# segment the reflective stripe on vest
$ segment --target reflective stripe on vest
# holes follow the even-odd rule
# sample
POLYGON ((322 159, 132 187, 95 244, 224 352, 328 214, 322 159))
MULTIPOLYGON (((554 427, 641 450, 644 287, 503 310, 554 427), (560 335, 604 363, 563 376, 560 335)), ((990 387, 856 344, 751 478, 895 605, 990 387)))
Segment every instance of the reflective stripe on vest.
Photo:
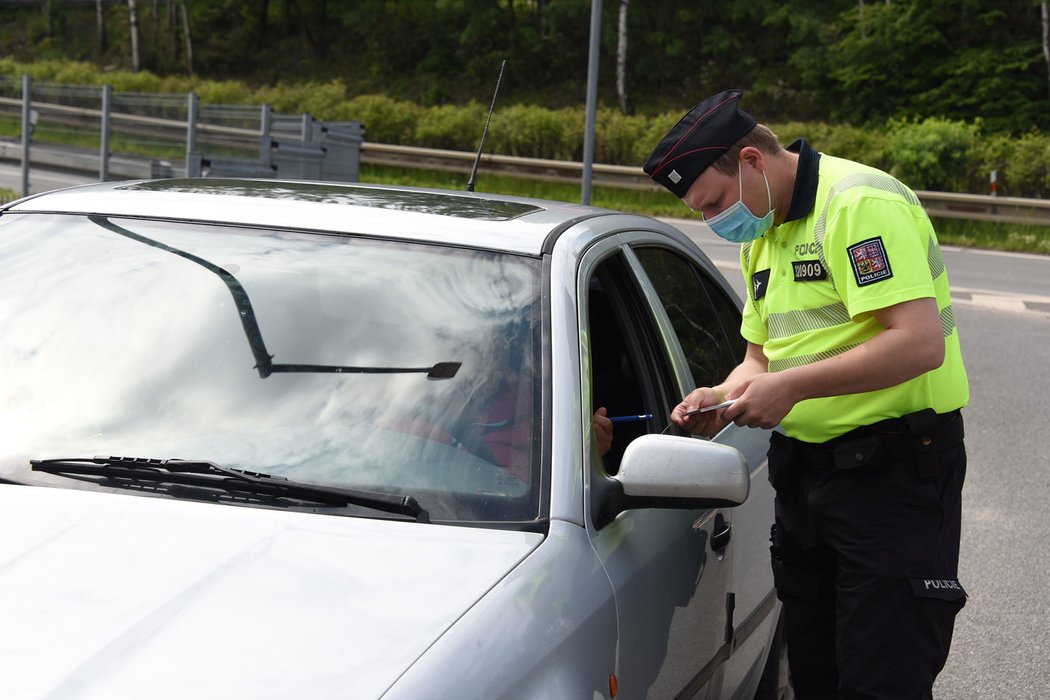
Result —
MULTIPOLYGON (((766 325, 769 339, 786 338, 801 332, 835 327, 853 322, 843 302, 838 302, 820 307, 768 314, 766 325)), ((845 178, 833 187, 824 203, 823 210, 814 225, 814 242, 818 259, 828 274, 828 282, 837 290, 824 255, 823 244, 826 227, 826 221, 831 201, 838 195, 855 187, 870 187, 899 195, 912 205, 921 206, 919 199, 894 178, 868 174, 856 174, 845 178)), ((769 371, 776 371, 809 364, 843 353, 857 346, 857 343, 820 352, 771 361, 769 365, 769 371)), ((932 280, 937 280, 945 271, 944 259, 940 249, 932 237, 928 243, 927 260, 932 280)), ((944 337, 949 337, 956 327, 953 310, 950 303, 939 312, 944 337)), ((742 247, 745 269, 749 269, 752 244, 748 241, 742 247)), ((753 293, 749 291, 749 299, 757 311, 757 302, 753 298, 753 293)))
POLYGON ((845 177, 834 185, 829 191, 822 210, 814 225, 814 241, 816 245, 816 253, 822 265, 828 272, 828 278, 833 288, 838 290, 826 261, 823 249, 823 243, 825 235, 827 215, 833 200, 839 195, 848 190, 858 187, 867 187, 892 193, 902 197, 911 205, 921 206, 919 200, 912 192, 896 179, 888 176, 866 173, 858 173, 845 177))

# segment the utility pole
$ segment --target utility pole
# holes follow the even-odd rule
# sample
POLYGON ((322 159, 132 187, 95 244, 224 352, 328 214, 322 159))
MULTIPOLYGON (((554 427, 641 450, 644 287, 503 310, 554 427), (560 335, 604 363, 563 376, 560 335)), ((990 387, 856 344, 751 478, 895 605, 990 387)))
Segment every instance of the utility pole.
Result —
POLYGON ((29 195, 30 148, 33 125, 31 103, 31 78, 27 74, 22 77, 22 114, 21 153, 22 157, 21 170, 21 193, 23 197, 29 195))
POLYGON ((587 90, 582 180, 581 203, 589 205, 591 201, 591 191, 595 134, 597 91, 602 1, 598 0, 591 0, 591 16, 587 90))

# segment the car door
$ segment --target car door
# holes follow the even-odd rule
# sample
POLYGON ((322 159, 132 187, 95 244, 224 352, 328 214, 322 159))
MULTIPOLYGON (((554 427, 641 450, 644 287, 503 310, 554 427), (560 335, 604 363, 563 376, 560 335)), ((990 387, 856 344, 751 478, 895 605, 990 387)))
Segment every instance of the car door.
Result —
MULTIPOLYGON (((745 683, 772 634, 776 599, 769 560, 769 533, 773 518, 773 493, 767 477, 766 460, 769 431, 738 427, 730 424, 712 440, 730 445, 743 452, 750 472, 751 486, 748 501, 732 510, 731 548, 732 552, 728 628, 732 631, 731 643, 732 655, 724 667, 724 698, 730 697, 734 689, 745 683)), ((734 368, 745 351, 745 343, 739 333, 740 315, 738 302, 704 265, 685 250, 666 245, 642 242, 633 246, 633 251, 656 295, 681 349, 690 378, 684 390, 718 383, 734 368)))
MULTIPOLYGON (((595 549, 615 589, 619 649, 617 673, 621 697, 688 698, 720 688, 721 663, 724 657, 732 546, 722 541, 729 530, 730 510, 641 509, 624 512, 600 529, 591 517, 586 524, 595 549)), ((633 438, 646 433, 678 432, 668 421, 669 411, 681 398, 680 382, 672 366, 672 350, 652 315, 651 304, 636 275, 637 266, 622 236, 594 247, 583 257, 578 280, 583 402, 586 414, 604 406, 610 416, 652 415, 651 419, 615 423, 612 449, 604 456, 592 449, 588 470, 593 480, 616 472, 624 449, 633 438)))

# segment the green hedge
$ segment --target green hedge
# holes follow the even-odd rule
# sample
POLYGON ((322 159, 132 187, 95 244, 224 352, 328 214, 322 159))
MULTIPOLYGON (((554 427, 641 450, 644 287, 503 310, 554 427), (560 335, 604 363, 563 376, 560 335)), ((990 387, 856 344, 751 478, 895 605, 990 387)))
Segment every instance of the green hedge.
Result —
MULTIPOLYGON (((890 121, 881 129, 865 129, 843 124, 789 122, 768 124, 786 144, 802 136, 820 151, 864 162, 891 172, 916 189, 981 193, 989 192, 990 173, 997 170, 999 195, 1043 197, 1050 193, 1050 136, 1035 132, 1018 135, 987 133, 982 124, 930 118, 920 121, 890 121)), ((0 58, 0 75, 14 82, 26 73, 39 82, 85 85, 110 84, 116 92, 197 93, 206 104, 269 104, 279 113, 308 112, 318 119, 335 121, 358 120, 363 124, 368 141, 468 151, 477 149, 488 106, 477 103, 428 107, 379 95, 348 96, 343 82, 281 84, 253 89, 242 82, 156 76, 147 72, 103 71, 87 63, 48 61, 25 64, 0 58)), ((486 143, 488 153, 562 160, 581 160, 584 136, 584 108, 547 109, 536 105, 502 105, 495 110, 486 143)), ((624 115, 614 108, 604 107, 596 111, 595 162, 639 166, 662 135, 677 122, 683 111, 648 115, 624 115)))

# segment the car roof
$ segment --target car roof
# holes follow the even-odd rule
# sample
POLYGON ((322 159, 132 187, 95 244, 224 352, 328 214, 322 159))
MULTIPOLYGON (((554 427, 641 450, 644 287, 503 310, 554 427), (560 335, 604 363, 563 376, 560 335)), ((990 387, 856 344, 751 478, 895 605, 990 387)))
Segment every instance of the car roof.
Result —
POLYGON ((3 211, 93 214, 106 216, 206 222, 413 239, 530 254, 541 254, 549 236, 582 219, 618 214, 611 210, 566 203, 473 192, 341 183, 207 178, 107 182, 51 191, 14 202, 3 211))

